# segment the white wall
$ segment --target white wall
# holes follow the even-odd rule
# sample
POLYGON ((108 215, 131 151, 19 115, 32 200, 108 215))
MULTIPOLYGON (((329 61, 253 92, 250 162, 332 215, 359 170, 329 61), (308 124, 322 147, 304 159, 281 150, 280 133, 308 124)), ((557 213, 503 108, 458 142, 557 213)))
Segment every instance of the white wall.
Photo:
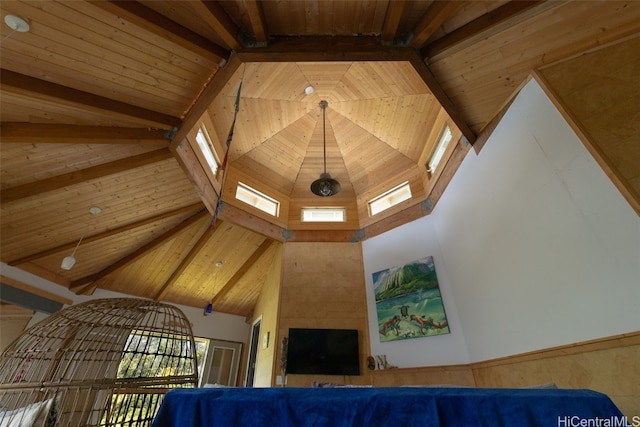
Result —
MULTIPOLYGON (((244 317, 215 312, 208 316, 203 316, 203 309, 199 309, 176 304, 171 304, 182 310, 191 322, 194 336, 246 343, 250 326, 246 322, 244 317)), ((72 300, 74 304, 97 298, 131 298, 131 296, 114 292, 98 289, 90 296, 78 295, 59 285, 17 268, 1 262, 0 270, 3 275, 31 286, 68 299, 72 300)), ((47 316, 41 313, 37 313, 29 324, 31 325, 47 316)))
POLYGON ((435 230, 430 219, 426 217, 419 220, 392 230, 382 235, 364 241, 362 245, 363 251, 369 331, 372 355, 386 355, 389 363, 401 367, 413 367, 429 365, 469 364, 469 356, 464 339, 463 330, 457 311, 451 283, 444 261, 435 230), (388 268, 402 265, 427 256, 433 256, 437 276, 451 334, 380 343, 380 338, 373 286, 372 274, 388 268))
POLYGON ((371 331, 372 353, 385 353, 402 366, 426 366, 458 362, 461 350, 473 362, 613 335, 640 330, 640 220, 587 151, 535 81, 530 81, 521 92, 479 155, 471 150, 431 215, 388 233, 365 241, 363 245, 370 323, 375 325, 375 307, 371 287, 371 272, 433 254, 448 317, 453 313, 450 341, 434 337, 380 344, 376 330, 371 331), (449 359, 443 358, 442 352, 450 352, 449 359), (464 339, 464 352, 458 339, 464 339))

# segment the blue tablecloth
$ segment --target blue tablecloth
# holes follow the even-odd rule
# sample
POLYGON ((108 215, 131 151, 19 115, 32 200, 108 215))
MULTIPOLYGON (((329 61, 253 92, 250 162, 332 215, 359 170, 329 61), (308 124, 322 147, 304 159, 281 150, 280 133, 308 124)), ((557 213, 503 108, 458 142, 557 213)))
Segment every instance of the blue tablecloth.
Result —
POLYGON ((234 427, 251 426, 324 426, 329 427, 352 426, 392 427, 413 426, 449 426, 453 427, 476 426, 504 426, 567 427, 577 425, 625 425, 597 423, 596 419, 623 420, 622 414, 606 395, 589 390, 543 389, 499 389, 415 387, 381 388, 374 387, 348 388, 228 388, 178 389, 170 391, 165 397, 153 423, 153 427, 224 426, 234 427))

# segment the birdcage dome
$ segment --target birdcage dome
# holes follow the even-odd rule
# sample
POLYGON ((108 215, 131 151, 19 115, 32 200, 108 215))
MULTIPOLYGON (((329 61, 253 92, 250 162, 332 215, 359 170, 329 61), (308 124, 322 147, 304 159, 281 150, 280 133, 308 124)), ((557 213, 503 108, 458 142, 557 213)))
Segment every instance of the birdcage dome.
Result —
POLYGON ((196 349, 190 323, 182 311, 172 305, 140 299, 117 298, 93 300, 66 308, 52 315, 28 329, 4 350, 0 358, 0 425, 117 426, 142 426, 150 424, 165 393, 174 387, 195 387, 197 383, 196 349))

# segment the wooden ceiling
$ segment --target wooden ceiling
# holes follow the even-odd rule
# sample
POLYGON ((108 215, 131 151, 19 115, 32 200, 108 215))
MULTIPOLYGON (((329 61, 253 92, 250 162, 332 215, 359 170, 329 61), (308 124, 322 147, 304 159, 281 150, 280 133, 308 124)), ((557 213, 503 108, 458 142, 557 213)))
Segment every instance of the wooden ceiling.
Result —
POLYGON ((215 311, 250 316, 263 282, 282 241, 359 241, 429 213, 471 144, 480 147, 484 132, 533 70, 639 34, 640 2, 630 1, 293 1, 23 1, 5 0, 0 3, 3 18, 9 14, 25 18, 31 31, 16 33, 3 23, 0 62, 1 180, 1 260, 81 293, 89 294, 100 288, 199 308, 213 299, 215 311), (197 126, 206 125, 218 157, 224 157, 240 81, 242 89, 226 174, 214 178, 201 164, 194 139, 197 126), (368 215, 367 200, 405 180, 411 184, 413 199, 374 217, 368 215), (235 200, 235 186, 239 180, 280 201, 280 215, 273 218, 235 200), (444 122, 452 126, 456 142, 448 152, 446 166, 429 175, 425 165, 444 122), (304 225, 299 218, 300 207, 345 206, 347 223, 304 225), (323 170, 323 130, 326 134, 328 172, 342 183, 342 192, 330 198, 318 198, 308 188, 323 170), (81 238, 76 264, 69 272, 60 268, 61 259, 72 253, 81 238), (328 101, 326 129, 322 127, 320 100, 328 101), (88 212, 95 205, 103 211, 96 216, 88 212), (312 95, 305 95, 307 85, 315 87, 312 95))

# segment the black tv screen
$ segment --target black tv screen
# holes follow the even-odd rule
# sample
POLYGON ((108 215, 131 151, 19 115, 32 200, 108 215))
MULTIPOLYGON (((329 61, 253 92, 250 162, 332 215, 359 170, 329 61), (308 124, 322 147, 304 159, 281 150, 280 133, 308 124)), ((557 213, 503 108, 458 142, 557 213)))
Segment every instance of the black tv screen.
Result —
POLYGON ((286 374, 295 374, 338 375, 360 375, 358 336, 358 330, 330 329, 315 329, 289 328, 286 374))

